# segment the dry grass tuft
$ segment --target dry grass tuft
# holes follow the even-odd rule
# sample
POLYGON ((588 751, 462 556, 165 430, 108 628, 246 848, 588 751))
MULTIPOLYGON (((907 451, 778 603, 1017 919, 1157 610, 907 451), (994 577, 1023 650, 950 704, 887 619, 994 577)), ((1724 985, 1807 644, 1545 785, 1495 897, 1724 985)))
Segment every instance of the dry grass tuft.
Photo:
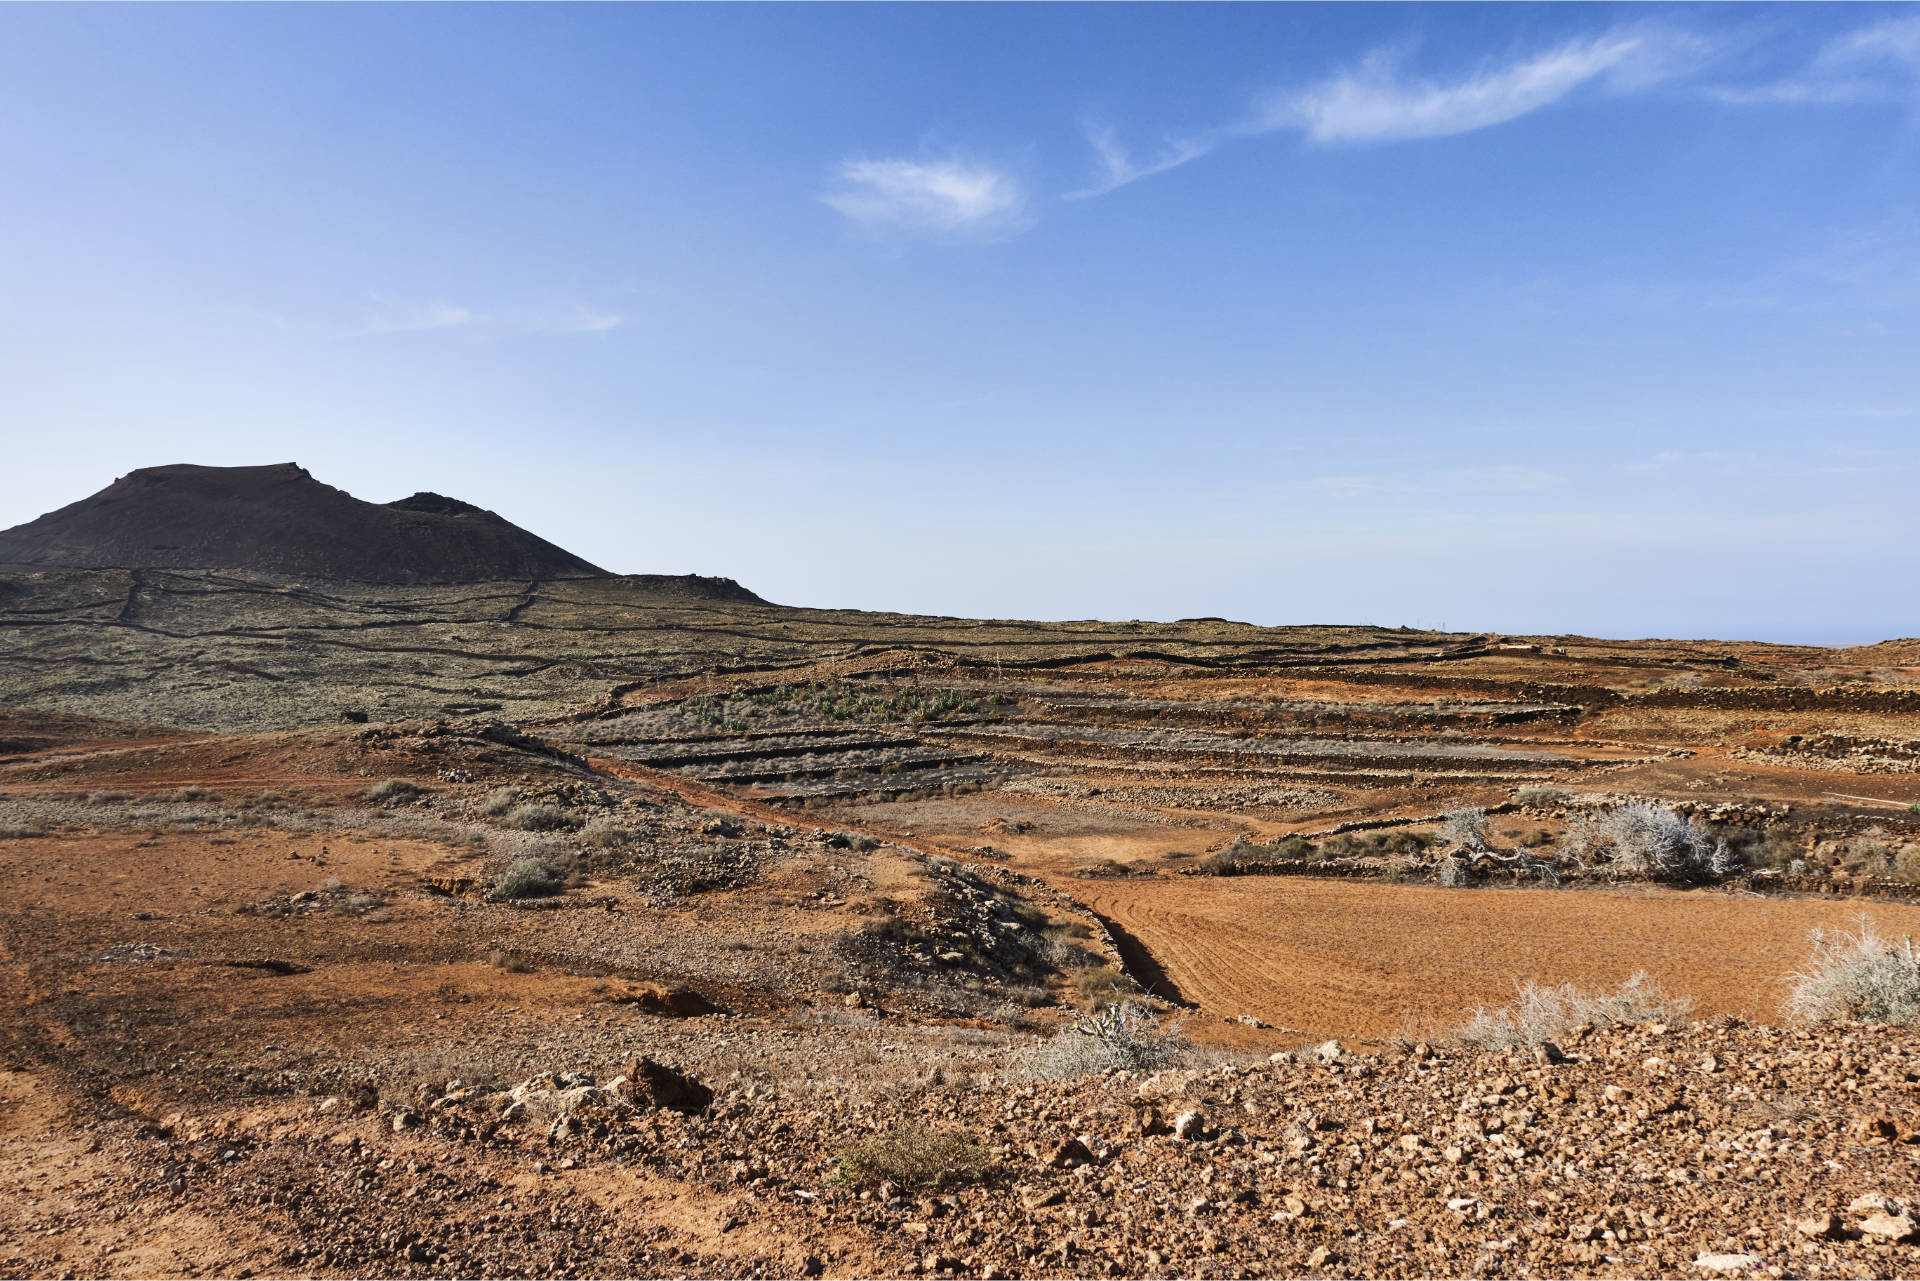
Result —
POLYGON ((1029 1054, 1027 1068, 1031 1076, 1044 1079, 1066 1079, 1092 1075, 1114 1067, 1134 1071, 1154 1071, 1177 1066, 1196 1058, 1196 1048, 1178 1027, 1163 1027, 1155 1014, 1135 1002, 1121 1002, 1096 1015, 1080 1018, 1029 1054))
POLYGON ((1881 938, 1863 917, 1856 932, 1814 930, 1811 936, 1813 951, 1807 969, 1792 975, 1793 989, 1784 1006, 1793 1017, 1817 1021, 1851 1021, 1898 1024, 1920 1023, 1920 950, 1910 935, 1895 943, 1881 938))
POLYGON ((1559 1039, 1575 1028, 1676 1021, 1685 1018, 1691 1009, 1691 999, 1668 994, 1642 971, 1629 978, 1613 993, 1587 991, 1571 983, 1551 986, 1528 982, 1519 988, 1519 998, 1513 1005, 1493 1011, 1479 1006, 1468 1021, 1455 1032, 1453 1039, 1485 1049, 1503 1049, 1518 1045, 1536 1045, 1559 1039))
POLYGON ((518 831, 537 832, 547 832, 565 829, 571 825, 569 817, 564 809, 552 804, 523 804, 513 808, 503 819, 504 826, 518 831))

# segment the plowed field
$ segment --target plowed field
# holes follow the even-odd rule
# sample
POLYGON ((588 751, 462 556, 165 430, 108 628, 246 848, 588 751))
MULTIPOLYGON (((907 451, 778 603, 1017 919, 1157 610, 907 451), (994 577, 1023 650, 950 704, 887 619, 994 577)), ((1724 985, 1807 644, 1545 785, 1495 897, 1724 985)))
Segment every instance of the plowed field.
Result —
POLYGON ((1807 899, 1761 899, 1710 892, 1445 889, 1290 877, 1193 878, 1078 884, 1081 900, 1140 940, 1184 999, 1211 1015, 1249 1014, 1309 1036, 1387 1037, 1401 1031, 1430 1031, 1459 1022, 1464 1006, 1508 1004, 1519 980, 1612 987, 1642 969, 1672 992, 1693 997, 1696 1013, 1728 1013, 1776 1019, 1786 976, 1806 960, 1810 929, 1852 924, 1864 911, 1883 934, 1920 933, 1920 906, 1807 899))

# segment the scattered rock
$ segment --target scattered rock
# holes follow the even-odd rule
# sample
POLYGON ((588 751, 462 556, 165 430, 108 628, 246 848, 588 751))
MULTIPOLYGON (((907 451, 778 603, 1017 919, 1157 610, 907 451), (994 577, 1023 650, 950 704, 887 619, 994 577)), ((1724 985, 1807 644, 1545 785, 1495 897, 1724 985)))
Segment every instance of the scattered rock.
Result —
POLYGON ((1047 1164, 1055 1169, 1068 1169, 1090 1164, 1094 1161, 1094 1155, 1082 1138, 1074 1137, 1061 1142, 1048 1159, 1047 1164))
POLYGON ((1847 1213, 1852 1216, 1859 1217, 1877 1213, 1896 1215, 1906 1212, 1902 1202, 1880 1193, 1868 1193, 1857 1197, 1847 1206, 1847 1213))
POLYGON ((715 1013, 716 1007, 688 987, 635 984, 627 986, 608 998, 611 1002, 633 1005, 654 1014, 671 1017, 695 1017, 715 1013))
POLYGON ((1913 1242, 1920 1234, 1913 1219, 1905 1214, 1892 1214, 1884 1212, 1874 1212, 1863 1219, 1858 1225, 1861 1232, 1870 1237, 1901 1243, 1913 1242))
POLYGON ((664 1108, 691 1114, 703 1112, 713 1102, 713 1090, 691 1077, 648 1058, 640 1057, 627 1062, 620 1075, 623 1079, 620 1093, 635 1106, 664 1108))
POLYGON ((1794 1230, 1798 1235, 1811 1239, 1835 1239, 1843 1235, 1843 1226, 1838 1216, 1831 1214, 1822 1214, 1799 1220, 1794 1225, 1794 1230))
POLYGON ((1761 1266, 1765 1261, 1759 1256, 1745 1253, 1701 1253, 1695 1259, 1694 1266, 1704 1270, 1722 1273, 1742 1271, 1761 1266))

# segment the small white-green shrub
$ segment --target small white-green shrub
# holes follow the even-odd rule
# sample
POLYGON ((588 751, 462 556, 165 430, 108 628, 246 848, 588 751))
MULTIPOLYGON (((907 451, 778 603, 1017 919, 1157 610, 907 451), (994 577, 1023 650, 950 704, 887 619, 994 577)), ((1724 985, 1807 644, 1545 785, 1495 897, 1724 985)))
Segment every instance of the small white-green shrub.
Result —
POLYGON ((1448 813, 1441 831, 1446 840, 1457 848, 1476 851, 1486 848, 1489 832, 1486 811, 1478 808, 1459 808, 1448 813))
POLYGON ((1121 1002, 1096 1015, 1082 1017, 1041 1045, 1029 1056, 1028 1067, 1031 1076, 1049 1079, 1078 1078, 1114 1068, 1148 1072, 1176 1066, 1195 1057, 1195 1048, 1177 1027, 1165 1028, 1151 1011, 1134 1002, 1121 1002))
POLYGON ((1480 1006, 1454 1034, 1457 1040, 1487 1049, 1500 1049, 1518 1045, 1535 1045, 1557 1039, 1577 1027, 1677 1021, 1691 1012, 1691 999, 1669 995, 1643 972, 1638 972, 1613 993, 1587 991, 1569 982, 1555 987, 1529 981, 1520 986, 1515 1004, 1494 1011, 1480 1006))
POLYGON ((560 888, 561 876, 557 869, 543 859, 525 857, 513 860, 496 880, 489 892, 494 899, 517 899, 543 896, 555 893, 560 888))
POLYGON ((1856 932, 1813 930, 1811 938, 1813 952, 1806 969, 1793 975, 1793 989, 1785 1004, 1790 1015, 1817 1021, 1852 1021, 1906 1024, 1920 1022, 1920 954, 1911 935, 1896 943, 1881 938, 1864 918, 1856 932))

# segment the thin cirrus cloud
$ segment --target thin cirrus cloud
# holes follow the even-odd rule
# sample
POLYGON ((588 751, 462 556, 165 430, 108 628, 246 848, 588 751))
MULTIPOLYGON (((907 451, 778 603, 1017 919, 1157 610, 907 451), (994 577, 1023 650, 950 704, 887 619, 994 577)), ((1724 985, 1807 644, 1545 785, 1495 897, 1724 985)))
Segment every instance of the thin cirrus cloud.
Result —
POLYGON ((1558 471, 1530 465, 1494 464, 1423 473, 1401 472, 1325 475, 1315 476, 1268 486, 1274 492, 1349 498, 1394 495, 1434 495, 1538 493, 1561 488, 1568 482, 1566 476, 1558 471))
POLYGON ((1739 104, 1828 104, 1900 100, 1914 98, 1916 77, 1920 77, 1920 16, 1887 19, 1830 40, 1799 75, 1754 86, 1718 88, 1713 95, 1723 101, 1739 104))
MULTIPOLYGON (((1722 53, 1721 41, 1654 23, 1635 23, 1528 54, 1447 81, 1406 74, 1401 57, 1378 50, 1347 71, 1299 90, 1271 93, 1243 118, 1135 150, 1123 144, 1112 129, 1096 125, 1086 130, 1097 164, 1090 182, 1061 196, 1062 200, 1089 199, 1193 162, 1234 141, 1290 132, 1320 146, 1376 144, 1453 136, 1505 124, 1552 106, 1585 89, 1624 95, 1698 74, 1722 53)), ((1026 195, 1011 176, 982 164, 904 160, 847 161, 838 172, 838 188, 821 198, 852 220, 870 227, 945 233, 1016 229, 1026 224, 1026 195)), ((1853 101, 1911 95, 1920 73, 1920 16, 1903 16, 1871 24, 1828 42, 1800 77, 1744 88, 1705 89, 1712 96, 1731 103, 1853 101)))
POLYGON ((357 336, 389 336, 458 329, 514 333, 586 334, 606 332, 624 324, 624 316, 577 306, 552 310, 524 310, 488 313, 441 301, 411 302, 375 294, 369 296, 370 308, 356 332, 357 336))
POLYGON ((1294 131, 1319 144, 1350 144, 1432 138, 1469 132, 1508 122, 1555 103, 1577 89, 1611 75, 1641 83, 1660 77, 1665 51, 1646 34, 1617 32, 1577 41, 1457 81, 1442 83, 1401 76, 1397 59, 1383 52, 1370 55, 1356 71, 1335 76, 1304 91, 1270 94, 1250 118, 1166 144, 1146 160, 1137 160, 1105 129, 1091 130, 1089 139, 1101 164, 1100 173, 1090 186, 1066 194, 1068 200, 1096 196, 1198 159, 1228 141, 1294 131))
POLYGON ((848 160, 838 168, 835 189, 821 196, 822 201, 856 223, 872 229, 979 235, 1018 227, 1027 204, 1021 184, 1009 173, 984 164, 952 158, 925 160, 904 159, 848 160))
POLYGON ((1319 144, 1406 140, 1456 135, 1505 123, 1555 103, 1576 89, 1618 69, 1647 45, 1642 36, 1613 35, 1573 43, 1466 80, 1444 85, 1398 78, 1390 60, 1377 55, 1367 60, 1358 72, 1337 77, 1303 94, 1270 101, 1253 133, 1295 128, 1319 144))
POLYGON ((372 294, 370 310, 358 330, 362 335, 385 335, 414 333, 467 326, 475 323, 480 317, 470 309, 440 301, 422 303, 402 301, 372 294))

